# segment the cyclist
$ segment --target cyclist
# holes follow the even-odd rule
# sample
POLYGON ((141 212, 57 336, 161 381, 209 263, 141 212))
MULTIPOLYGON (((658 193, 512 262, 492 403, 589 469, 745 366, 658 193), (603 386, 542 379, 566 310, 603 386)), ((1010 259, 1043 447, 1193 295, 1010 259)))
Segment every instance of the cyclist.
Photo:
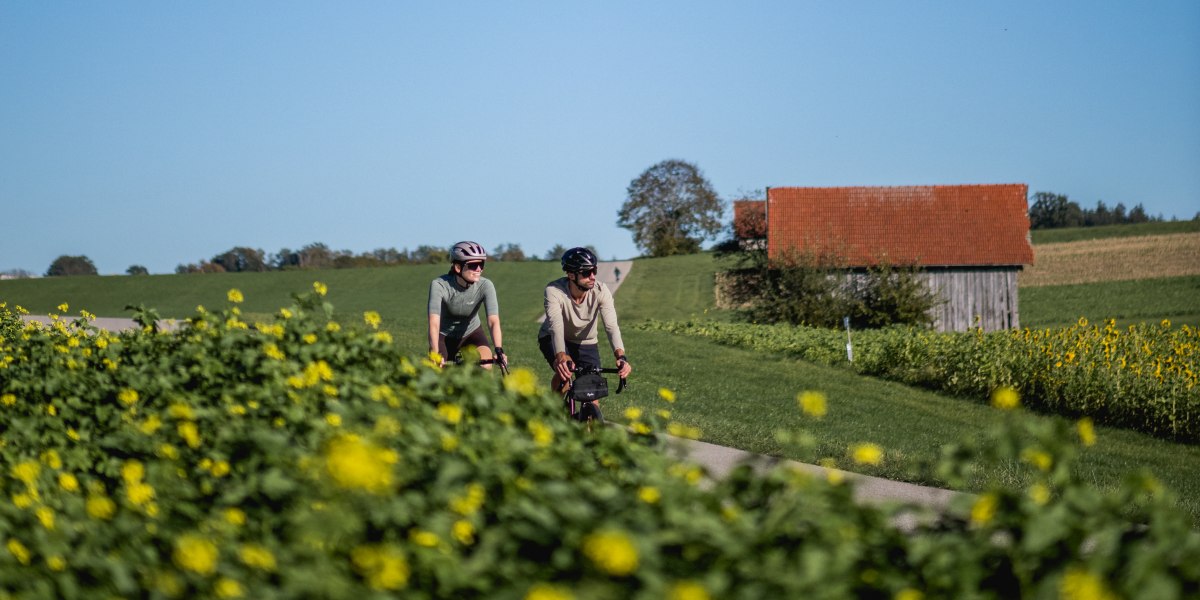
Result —
POLYGON ((580 367, 601 367, 596 319, 603 320, 604 328, 615 357, 620 378, 626 378, 633 369, 626 358, 612 294, 605 285, 596 280, 598 258, 588 248, 576 247, 565 252, 561 258, 562 268, 566 275, 547 284, 544 294, 545 319, 539 331, 538 342, 543 355, 554 372, 552 387, 564 394, 571 379, 571 362, 580 367))
POLYGON ((502 366, 507 367, 507 359, 502 348, 502 335, 497 297, 493 283, 482 275, 487 258, 486 252, 480 244, 470 241, 462 241, 453 246, 450 253, 451 265, 448 273, 433 280, 430 285, 428 305, 428 336, 430 352, 436 352, 443 357, 443 362, 457 356, 462 348, 472 346, 477 348, 483 361, 496 357, 502 366), (495 350, 494 356, 484 333, 477 312, 483 303, 495 350))

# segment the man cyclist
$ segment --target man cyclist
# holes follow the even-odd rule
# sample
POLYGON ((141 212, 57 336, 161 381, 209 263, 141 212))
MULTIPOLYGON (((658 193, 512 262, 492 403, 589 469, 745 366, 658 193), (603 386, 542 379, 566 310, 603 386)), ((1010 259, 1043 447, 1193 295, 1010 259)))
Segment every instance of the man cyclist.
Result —
POLYGON ((483 360, 494 358, 477 314, 481 303, 485 307, 487 321, 495 348, 495 356, 503 367, 507 368, 507 359, 502 348, 502 336, 497 297, 493 283, 482 275, 487 257, 486 251, 477 242, 463 241, 454 245, 450 251, 451 265, 448 273, 433 280, 430 285, 428 304, 428 332, 429 350, 442 356, 444 362, 455 357, 465 346, 476 346, 483 360))
POLYGON ((597 319, 603 320, 604 329, 614 353, 620 378, 627 378, 633 368, 626 359, 612 294, 606 286, 596 280, 598 258, 588 248, 576 247, 565 252, 561 258, 561 264, 566 276, 551 282, 545 287, 544 300, 546 318, 541 327, 538 338, 539 348, 554 372, 552 383, 553 388, 565 393, 572 376, 571 362, 583 367, 600 367, 597 319))

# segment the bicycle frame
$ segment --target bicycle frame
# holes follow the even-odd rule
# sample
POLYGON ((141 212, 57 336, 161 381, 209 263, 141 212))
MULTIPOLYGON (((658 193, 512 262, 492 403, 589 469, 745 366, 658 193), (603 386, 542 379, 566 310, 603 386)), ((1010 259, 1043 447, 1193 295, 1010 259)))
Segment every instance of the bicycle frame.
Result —
MULTIPOLYGON (((571 370, 573 375, 572 379, 564 395, 568 416, 574 419, 586 422, 590 432, 594 420, 604 421, 603 416, 595 400, 579 400, 575 398, 574 392, 575 380, 580 375, 591 373, 602 374, 617 374, 621 370, 617 368, 582 367, 573 367, 571 370), (586 416, 581 416, 586 412, 586 416)), ((627 386, 627 378, 621 377, 615 393, 621 394, 627 386)))

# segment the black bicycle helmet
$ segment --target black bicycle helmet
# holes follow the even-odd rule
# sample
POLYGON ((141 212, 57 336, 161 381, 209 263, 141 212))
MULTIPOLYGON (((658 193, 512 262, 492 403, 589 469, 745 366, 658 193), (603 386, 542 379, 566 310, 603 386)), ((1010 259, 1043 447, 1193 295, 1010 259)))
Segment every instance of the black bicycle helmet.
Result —
POLYGON ((454 262, 466 262, 482 260, 486 260, 487 256, 486 252, 480 244, 472 241, 463 241, 454 245, 451 251, 451 260, 454 262))
POLYGON ((562 269, 566 272, 573 273, 588 269, 597 268, 598 260, 595 254, 587 248, 581 247, 577 247, 566 251, 561 258, 562 269))

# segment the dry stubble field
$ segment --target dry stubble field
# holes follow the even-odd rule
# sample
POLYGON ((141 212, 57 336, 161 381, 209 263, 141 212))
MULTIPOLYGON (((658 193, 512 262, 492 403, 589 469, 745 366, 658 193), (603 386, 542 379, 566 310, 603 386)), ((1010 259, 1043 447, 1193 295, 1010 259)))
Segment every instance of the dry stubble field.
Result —
POLYGON ((1194 275, 1200 274, 1200 232, 1150 236, 1103 239, 1034 245, 1035 265, 1026 267, 1019 277, 1019 286, 1025 287, 1158 278, 1194 275))

